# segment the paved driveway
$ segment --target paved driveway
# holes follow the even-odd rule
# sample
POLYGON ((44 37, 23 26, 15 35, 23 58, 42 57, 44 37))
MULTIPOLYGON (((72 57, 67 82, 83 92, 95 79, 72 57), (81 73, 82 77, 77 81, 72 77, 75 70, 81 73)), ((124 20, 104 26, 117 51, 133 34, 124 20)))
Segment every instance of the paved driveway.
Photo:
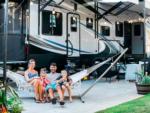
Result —
MULTIPOLYGON (((102 81, 97 84, 88 94, 84 97, 85 103, 81 103, 81 101, 77 99, 74 99, 73 103, 66 102, 65 106, 62 109, 59 104, 55 105, 50 104, 52 103, 41 104, 37 104, 32 100, 34 99, 23 99, 23 103, 24 109, 23 113, 93 113, 99 110, 105 109, 112 106, 135 99, 139 97, 141 97, 141 95, 138 95, 136 92, 135 84, 127 81, 121 80, 123 81, 114 81, 111 83, 106 82, 102 81)), ((87 81, 82 83, 82 91, 87 88, 91 85, 93 81, 87 81)))

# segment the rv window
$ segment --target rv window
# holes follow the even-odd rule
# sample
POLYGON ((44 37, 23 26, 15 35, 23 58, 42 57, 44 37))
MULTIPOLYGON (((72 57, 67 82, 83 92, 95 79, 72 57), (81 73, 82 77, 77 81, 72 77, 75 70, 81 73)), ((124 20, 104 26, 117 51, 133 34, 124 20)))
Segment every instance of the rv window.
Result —
POLYGON ((101 34, 105 36, 109 36, 110 34, 110 27, 108 26, 101 26, 101 34))
POLYGON ((123 23, 121 22, 116 22, 115 25, 115 30, 116 36, 121 37, 123 37, 123 23))
POLYGON ((87 28, 93 29, 93 19, 91 18, 86 18, 86 24, 87 28))
POLYGON ((134 26, 134 36, 141 36, 141 25, 139 24, 135 25, 134 26))
POLYGON ((4 9, 1 5, 0 12, 1 16, 0 17, 0 33, 3 33, 4 31, 4 25, 3 27, 4 21, 4 9))
POLYGON ((71 31, 73 32, 77 32, 77 18, 75 17, 71 17, 71 31))
POLYGON ((54 12, 56 13, 54 15, 52 11, 43 11, 42 14, 42 34, 48 35, 61 36, 62 34, 62 13, 58 12, 54 12))
MULTIPOLYGON (((18 3, 12 2, 13 3, 11 7, 8 8, 8 33, 11 34, 21 34, 22 20, 22 6, 21 8, 20 6, 18 10, 14 10, 20 5, 18 3)), ((0 32, 3 33, 4 25, 3 21, 4 23, 4 7, 2 6, 0 6, 0 15, 1 13, 0 20, 0 32)))

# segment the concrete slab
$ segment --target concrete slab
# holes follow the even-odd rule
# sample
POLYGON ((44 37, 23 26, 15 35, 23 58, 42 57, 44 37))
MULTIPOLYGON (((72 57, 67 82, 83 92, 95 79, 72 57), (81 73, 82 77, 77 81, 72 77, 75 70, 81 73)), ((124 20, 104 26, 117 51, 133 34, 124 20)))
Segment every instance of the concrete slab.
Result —
MULTIPOLYGON (((121 80, 123 81, 115 81, 111 83, 106 82, 102 81, 100 82, 84 97, 85 103, 81 103, 81 101, 77 99, 74 100, 73 103, 69 103, 67 100, 65 106, 62 108, 59 104, 55 105, 53 105, 50 103, 43 104, 39 104, 35 103, 33 99, 22 99, 23 101, 23 105, 24 109, 23 113, 63 113, 93 113, 97 111, 105 109, 119 104, 132 100, 142 96, 143 95, 138 95, 136 92, 135 83, 131 83, 127 81, 121 80)), ((82 91, 83 91, 90 86, 93 82, 94 81, 84 81, 82 85, 82 91)))

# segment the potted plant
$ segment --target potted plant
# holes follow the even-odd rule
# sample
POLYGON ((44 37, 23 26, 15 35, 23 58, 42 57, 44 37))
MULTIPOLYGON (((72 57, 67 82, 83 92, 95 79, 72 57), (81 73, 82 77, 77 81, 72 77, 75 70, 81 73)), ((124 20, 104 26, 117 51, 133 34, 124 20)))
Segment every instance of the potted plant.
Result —
POLYGON ((138 95, 139 94, 146 94, 150 93, 150 75, 147 75, 147 71, 146 73, 144 73, 143 69, 141 72, 138 72, 136 73, 137 77, 136 86, 138 95))
POLYGON ((2 87, 0 89, 0 104, 3 105, 4 105, 4 98, 7 98, 5 100, 7 101, 5 102, 6 106, 5 105, 7 113, 21 113, 23 110, 22 103, 18 95, 14 89, 10 86, 7 86, 7 95, 8 96, 4 97, 3 93, 5 90, 4 91, 5 88, 2 84, 2 87))

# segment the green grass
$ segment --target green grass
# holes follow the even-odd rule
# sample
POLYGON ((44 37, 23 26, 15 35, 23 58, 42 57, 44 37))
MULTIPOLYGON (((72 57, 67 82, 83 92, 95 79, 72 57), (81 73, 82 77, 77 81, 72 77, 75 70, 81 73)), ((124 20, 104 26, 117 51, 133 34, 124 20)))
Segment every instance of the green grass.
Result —
POLYGON ((131 101, 118 105, 111 108, 108 108, 108 109, 97 112, 95 113, 150 113, 150 94, 145 96, 144 96, 135 100, 131 101))

